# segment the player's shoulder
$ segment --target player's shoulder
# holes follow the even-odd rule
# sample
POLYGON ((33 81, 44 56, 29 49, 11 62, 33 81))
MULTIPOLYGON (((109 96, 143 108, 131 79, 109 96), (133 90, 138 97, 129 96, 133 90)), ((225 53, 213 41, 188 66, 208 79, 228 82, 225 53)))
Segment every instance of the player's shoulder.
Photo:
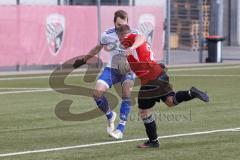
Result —
POLYGON ((115 27, 112 27, 107 29, 102 33, 108 35, 116 33, 116 31, 115 27))
POLYGON ((135 30, 131 30, 130 35, 129 33, 127 37, 130 38, 135 38, 139 33, 135 30))
POLYGON ((131 29, 131 33, 134 34, 140 34, 140 32, 139 31, 135 29, 131 29))
POLYGON ((140 34, 138 31, 138 30, 131 29, 130 34, 129 33, 128 37, 132 37, 133 38, 140 34))
POLYGON ((117 43, 115 42, 119 39, 117 37, 115 28, 113 27, 114 28, 109 28, 104 31, 101 35, 100 42, 100 44, 105 45, 112 43, 117 43))

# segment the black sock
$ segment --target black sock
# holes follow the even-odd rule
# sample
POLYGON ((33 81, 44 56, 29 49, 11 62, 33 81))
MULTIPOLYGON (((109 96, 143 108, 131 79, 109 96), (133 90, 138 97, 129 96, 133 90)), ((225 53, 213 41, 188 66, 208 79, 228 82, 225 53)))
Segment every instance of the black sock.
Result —
POLYGON ((154 119, 152 115, 151 114, 148 118, 144 119, 143 120, 147 135, 150 141, 156 141, 158 137, 156 128, 156 124, 154 119))
POLYGON ((194 97, 191 96, 189 92, 190 91, 180 91, 176 92, 176 94, 174 96, 173 101, 174 99, 174 104, 176 105, 184 101, 188 101, 193 99, 194 97))

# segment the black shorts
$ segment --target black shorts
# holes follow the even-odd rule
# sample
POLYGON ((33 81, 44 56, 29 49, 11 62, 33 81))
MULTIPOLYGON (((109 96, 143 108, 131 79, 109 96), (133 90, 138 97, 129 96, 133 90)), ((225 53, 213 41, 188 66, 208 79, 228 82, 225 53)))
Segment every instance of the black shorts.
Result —
POLYGON ((167 97, 170 96, 174 96, 175 92, 173 91, 172 86, 169 82, 169 79, 167 75, 165 73, 165 77, 164 80, 160 77, 155 80, 151 81, 148 83, 144 85, 142 85, 139 91, 138 96, 138 107, 141 109, 147 109, 152 108, 155 104, 156 102, 160 102, 161 99, 164 103, 165 102, 167 97))

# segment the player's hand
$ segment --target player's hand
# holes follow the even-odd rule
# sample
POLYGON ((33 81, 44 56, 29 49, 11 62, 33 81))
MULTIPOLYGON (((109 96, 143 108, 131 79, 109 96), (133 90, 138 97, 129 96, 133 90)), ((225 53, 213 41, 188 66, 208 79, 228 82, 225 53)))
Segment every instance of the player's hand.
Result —
POLYGON ((129 48, 125 50, 125 55, 128 56, 132 54, 134 49, 130 48, 129 48))
POLYGON ((78 59, 74 62, 73 67, 74 68, 76 69, 77 68, 85 64, 86 62, 85 63, 84 58, 80 59, 78 59))

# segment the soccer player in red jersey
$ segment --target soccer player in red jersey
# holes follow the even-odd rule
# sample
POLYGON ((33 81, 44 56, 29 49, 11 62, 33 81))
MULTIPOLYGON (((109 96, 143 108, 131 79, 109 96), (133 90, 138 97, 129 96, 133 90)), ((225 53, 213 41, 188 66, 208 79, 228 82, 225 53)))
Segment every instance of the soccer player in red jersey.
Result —
POLYGON ((144 123, 147 135, 149 139, 144 143, 138 146, 140 148, 159 147, 158 134, 157 136, 156 124, 154 118, 152 114, 152 109, 156 102, 160 102, 161 100, 169 107, 175 106, 184 101, 188 101, 197 98, 205 102, 209 102, 209 96, 205 93, 201 91, 194 87, 189 90, 185 91, 174 91, 171 84, 169 82, 169 78, 164 69, 164 65, 160 65, 155 61, 153 53, 150 46, 142 35, 134 33, 132 33, 128 25, 123 25, 117 29, 117 33, 120 41, 124 48, 126 49, 125 54, 132 70, 137 76, 141 81, 141 87, 139 91, 138 98, 138 103, 139 113, 144 123))

